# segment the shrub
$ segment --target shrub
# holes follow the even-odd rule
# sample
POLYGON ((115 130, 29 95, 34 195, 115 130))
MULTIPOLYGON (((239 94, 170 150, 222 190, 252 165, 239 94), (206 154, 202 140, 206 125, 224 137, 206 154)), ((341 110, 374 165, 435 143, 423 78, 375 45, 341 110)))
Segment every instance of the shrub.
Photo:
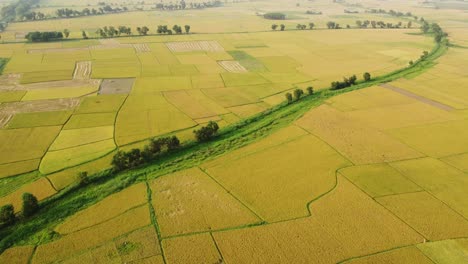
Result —
POLYGON ((299 100, 304 93, 305 92, 301 89, 298 89, 294 90, 294 97, 296 101, 299 100))
POLYGON ((291 93, 286 93, 285 96, 288 103, 291 103, 293 101, 293 97, 291 93))
POLYGON ((219 128, 218 124, 216 122, 212 121, 211 121, 206 125, 208 126, 203 127, 198 130, 194 130, 194 132, 196 139, 200 142, 204 142, 209 140, 215 136, 219 128))
POLYGON ((0 225, 9 225, 15 222, 16 217, 15 219, 14 209, 13 205, 9 204, 0 207, 0 225))
POLYGON ((308 86, 310 87, 307 87, 307 91, 309 95, 313 95, 314 91, 312 86, 308 86))
POLYGON ((24 193, 22 197, 23 202, 22 207, 22 213, 24 217, 29 217, 33 215, 39 210, 39 206, 37 198, 32 194, 30 193, 24 193))
POLYGON ((337 90, 349 87, 356 84, 357 79, 356 75, 354 75, 348 78, 344 78, 344 81, 342 82, 337 81, 331 83, 331 90, 337 90))
POLYGON ((89 182, 88 172, 84 171, 83 172, 79 172, 78 174, 78 178, 79 184, 83 186, 83 185, 87 185, 89 182))

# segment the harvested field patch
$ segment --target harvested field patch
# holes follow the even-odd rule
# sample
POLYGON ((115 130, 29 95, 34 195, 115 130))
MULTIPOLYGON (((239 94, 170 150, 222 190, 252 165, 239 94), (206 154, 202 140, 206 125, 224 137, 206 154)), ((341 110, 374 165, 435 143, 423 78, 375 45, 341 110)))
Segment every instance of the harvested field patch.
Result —
POLYGON ((442 202, 425 192, 412 193, 388 196, 378 198, 375 200, 389 210, 428 239, 433 241, 459 237, 464 237, 468 236, 468 222, 460 215, 448 207, 442 202))
POLYGON ((53 112, 48 112, 26 113, 21 113, 14 115, 8 124, 8 129, 21 128, 35 127, 44 126, 56 126, 65 124, 70 117, 72 113, 71 111, 55 111, 53 112))
POLYGON ((248 72, 246 68, 245 68, 237 61, 218 61, 219 65, 223 67, 226 71, 234 73, 244 73, 248 72))
POLYGON ((12 204, 17 212, 21 211, 22 205, 22 195, 25 193, 30 193, 37 197, 38 200, 40 201, 53 195, 56 194, 56 190, 52 187, 49 181, 44 177, 42 177, 35 181, 22 186, 16 190, 3 197, 0 198, 0 206, 8 204, 12 204))
POLYGON ((112 113, 98 113, 84 114, 80 114, 72 115, 66 124, 63 129, 76 129, 96 127, 113 126, 114 124, 115 118, 117 114, 116 112, 112 113))
POLYGON ((36 170, 39 166, 40 162, 40 159, 32 159, 34 160, 30 160, 15 162, 14 163, 2 164, 0 166, 0 179, 3 178, 7 177, 21 174, 29 172, 36 170))
POLYGON ((22 264, 28 263, 28 262, 32 255, 34 250, 34 246, 16 246, 18 247, 13 247, 8 249, 1 254, 0 257, 0 263, 22 264))
POLYGON ((433 262, 427 257, 417 248, 413 246, 409 246, 411 247, 407 247, 373 255, 355 259, 343 263, 356 264, 374 264, 379 263, 412 264, 416 263, 421 264, 433 264, 433 262))
POLYGON ((113 139, 106 140, 94 143, 56 151, 51 151, 47 152, 42 161, 40 165, 40 172, 44 174, 48 174, 59 171, 63 169, 75 166, 81 164, 85 162, 91 161, 104 156, 109 153, 113 151, 116 147, 113 139))
POLYGON ((47 263, 56 262, 68 258, 81 251, 95 247, 113 239, 114 238, 140 228, 151 225, 148 207, 145 205, 129 211, 104 223, 96 225, 86 229, 64 236, 59 239, 49 243, 40 245, 37 249, 32 261, 32 263, 47 263))
POLYGON ((133 46, 136 52, 139 53, 144 53, 151 52, 151 50, 147 44, 143 43, 139 44, 133 44, 133 46))
POLYGON ((355 166, 340 170, 339 172, 365 192, 372 197, 413 192, 422 191, 422 189, 409 180, 395 169, 384 162, 383 164, 378 164, 355 166))
POLYGON ((49 100, 51 99, 72 98, 76 98, 95 93, 99 89, 96 87, 81 87, 77 88, 67 88, 59 89, 61 88, 45 89, 39 89, 28 91, 21 101, 49 100))
POLYGON ((433 261, 433 263, 439 264, 460 263, 465 263, 467 258, 468 243, 468 239, 464 238, 465 239, 460 239, 448 240, 426 243, 417 245, 417 248, 422 251, 425 255, 433 261))
POLYGON ((76 63, 75 70, 73 75, 73 79, 83 80, 87 80, 90 79, 92 70, 92 62, 90 61, 81 61, 76 63))
POLYGON ((47 127, 26 128, 18 129, 0 130, 0 164, 22 161, 40 158, 44 155, 48 148, 60 131, 61 127, 59 126, 51 126, 47 127))
POLYGON ((468 133, 466 133, 468 126, 468 119, 464 120, 458 120, 445 122, 397 129, 388 131, 389 134, 404 142, 404 143, 425 154, 432 157, 442 157, 465 153, 468 148, 468 133), (458 135, 454 136, 447 137, 447 135, 458 135), (427 131, 431 131, 431 133, 427 133, 427 131))
POLYGON ((468 197, 466 194, 466 188, 468 185, 468 179, 464 173, 438 160, 431 158, 422 158, 424 159, 411 160, 391 163, 391 166, 397 169, 401 173, 407 177, 453 209, 464 216, 466 218, 468 218, 468 197))
POLYGON ((12 116, 13 115, 1 114, 0 115, 0 129, 7 125, 10 120, 11 120, 12 116))
POLYGON ((143 205, 147 202, 147 191, 146 184, 142 183, 127 188, 117 193, 107 197, 103 200, 79 212, 68 218, 54 229, 61 234, 66 234, 73 233, 78 231, 107 221, 118 216, 135 207, 143 205))
POLYGON ((400 160, 421 157, 422 155, 414 150, 396 140, 377 130, 366 126, 366 123, 360 123, 350 119, 343 113, 327 105, 322 105, 307 113, 300 119, 296 123, 324 140, 356 164, 380 163, 390 161, 400 160))
POLYGON ((49 151, 54 151, 63 149, 70 148, 102 141, 113 138, 114 128, 113 126, 106 126, 104 127, 96 127, 77 129, 66 130, 62 130, 51 146, 50 145, 49 151))
POLYGON ((307 203, 315 198, 332 189, 336 181, 335 171, 340 168, 349 165, 345 159, 326 144, 314 136, 304 136, 278 146, 249 154, 240 152, 239 158, 232 160, 223 159, 224 162, 219 163, 211 162, 206 171, 235 196, 267 221, 276 221, 294 218, 308 215, 307 203), (287 157, 281 153, 288 153, 287 157), (253 162, 256 166, 252 167, 253 162))
POLYGON ((130 78, 126 79, 125 78, 121 79, 107 79, 103 80, 100 86, 99 90, 99 94, 129 94, 131 91, 135 80, 134 78, 130 78))
POLYGON ((260 221, 251 211, 240 203, 225 190, 199 169, 195 168, 162 177, 149 183, 153 193, 152 197, 153 199, 152 203, 157 216, 162 235, 167 236, 185 234, 227 228, 255 223, 260 221))
POLYGON ((127 96, 125 95, 100 95, 98 96, 93 96, 84 98, 80 105, 77 109, 75 113, 81 113, 79 114, 90 113, 96 113, 117 112, 124 102, 127 96))
POLYGON ((189 42, 171 42, 165 43, 168 48, 173 52, 188 52, 197 51, 216 52, 220 52, 224 51, 224 48, 216 41, 193 41, 189 42))
POLYGON ((80 98, 67 98, 65 99, 60 99, 42 100, 23 102, 18 102, 2 104, 0 106, 0 114, 10 114, 25 113, 42 112, 57 111, 70 110, 74 108, 80 104, 80 98))
POLYGON ((210 234, 199 234, 201 235, 188 236, 169 239, 164 240, 162 244, 163 244, 164 252, 168 263, 219 263, 222 258, 219 253, 210 234))

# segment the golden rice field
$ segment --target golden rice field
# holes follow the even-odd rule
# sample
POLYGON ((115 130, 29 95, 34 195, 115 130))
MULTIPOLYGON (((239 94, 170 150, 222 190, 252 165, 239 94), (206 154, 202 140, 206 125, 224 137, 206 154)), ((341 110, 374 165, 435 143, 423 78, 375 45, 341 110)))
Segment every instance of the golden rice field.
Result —
MULTIPOLYGON (((466 12, 454 9, 452 1, 445 1, 437 11, 415 1, 392 0, 338 1, 229 1, 223 7, 198 10, 156 11, 146 2, 144 10, 96 16, 12 23, 1 34, 0 58, 8 59, 0 78, 0 206, 12 204, 20 216, 23 193, 32 193, 39 200, 41 208, 37 215, 0 230, 0 263, 154 263, 159 264, 220 263, 409 263, 466 263, 468 258, 468 95, 468 36, 466 12), (374 78, 406 67, 435 45, 432 38, 421 34, 415 18, 366 13, 371 8, 411 12, 439 24, 449 34, 450 46, 430 64, 398 79, 326 98, 310 99, 311 108, 299 109, 295 103, 280 109, 297 109, 265 124, 262 113, 285 102, 285 93, 311 86, 325 96, 331 82, 356 74, 360 81, 365 71, 374 78), (217 121, 222 131, 245 133, 245 138, 233 138, 223 135, 211 143, 190 145, 189 151, 175 152, 148 166, 121 173, 101 173, 111 167, 111 160, 117 151, 143 147, 151 138, 176 135, 185 144, 195 142, 194 131, 210 121, 217 121), (112 26, 149 26, 151 35, 100 39, 95 32, 99 27, 112 26), (72 39, 46 43, 26 43, 20 37, 32 30, 60 30, 70 29, 72 39), (413 28, 389 29, 357 29, 354 21, 358 20, 413 21, 413 28), (191 34, 158 35, 155 31, 157 24, 191 25, 191 34), (257 14, 283 11, 289 18, 283 21, 266 20, 257 14), (316 23, 316 30, 295 30, 296 24, 316 23), (238 123, 256 115, 260 116, 246 130, 238 123), (326 30, 327 21, 337 21, 344 29, 326 30), (286 31, 271 30, 272 23, 286 24, 286 31), (86 171, 94 181, 87 183, 78 175, 86 171), (82 30, 92 39, 80 40, 82 30), (322 15, 305 14, 309 11, 323 11, 322 15), (359 12, 345 15, 345 9, 359 12), (50 216, 52 211, 64 217, 50 216), (11 236, 22 238, 11 242, 11 236)), ((93 2, 41 0, 38 9, 50 13, 56 8, 99 7, 93 2)), ((115 5, 141 5, 116 0, 115 5)))

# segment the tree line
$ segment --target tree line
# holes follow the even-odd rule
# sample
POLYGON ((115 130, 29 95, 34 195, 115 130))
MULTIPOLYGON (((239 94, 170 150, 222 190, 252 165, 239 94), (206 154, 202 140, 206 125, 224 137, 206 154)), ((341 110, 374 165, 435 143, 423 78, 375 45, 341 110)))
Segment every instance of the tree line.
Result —
MULTIPOLYGON (((171 137, 155 138, 151 139, 149 144, 145 146, 142 150, 136 148, 129 151, 118 151, 114 156, 111 162, 112 167, 114 172, 118 172, 138 167, 151 161, 157 160, 168 153, 175 151, 181 147, 181 143, 177 136, 169 136, 171 137)), ((195 137, 198 142, 205 142, 210 140, 218 134, 219 126, 215 121, 210 121, 207 125, 193 131, 195 137)), ((86 179, 87 175, 80 178, 86 179)))
POLYGON ((29 32, 25 37, 28 41, 33 42, 45 42, 63 39, 64 35, 63 33, 58 31, 42 32, 37 31, 35 32, 29 32))
POLYGON ((178 3, 157 3, 155 7, 156 9, 163 10, 170 10, 168 11, 175 10, 196 9, 201 9, 208 8, 219 7, 223 6, 223 2, 218 0, 213 1, 209 1, 201 3, 195 2, 194 4, 193 2, 187 3, 186 1, 182 0, 178 3))
POLYGON ((3 228, 12 225, 21 219, 26 219, 34 215, 39 209, 39 203, 37 198, 33 194, 29 193, 23 193, 22 198, 22 209, 20 214, 15 214, 15 209, 12 204, 8 204, 0 207, 0 228, 3 228))
POLYGON ((2 8, 0 12, 1 17, 3 18, 5 22, 10 22, 19 19, 23 19, 26 14, 28 14, 31 9, 32 8, 40 1, 38 0, 18 0, 20 1, 15 1, 3 7, 2 8))

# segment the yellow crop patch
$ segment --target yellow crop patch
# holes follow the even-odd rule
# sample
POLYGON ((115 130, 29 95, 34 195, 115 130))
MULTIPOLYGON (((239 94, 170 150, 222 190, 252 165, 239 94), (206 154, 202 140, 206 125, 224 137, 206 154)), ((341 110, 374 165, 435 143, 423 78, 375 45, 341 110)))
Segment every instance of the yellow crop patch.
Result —
POLYGON ((427 257, 417 248, 413 246, 405 247, 406 248, 397 249, 386 252, 364 257, 355 259, 345 263, 354 264, 362 264, 385 263, 413 264, 415 263, 428 264, 433 264, 433 262, 427 257))
POLYGON ((195 92, 180 90, 182 91, 173 91, 164 93, 165 98, 171 103, 190 117, 194 119, 198 119, 202 118, 211 117, 216 115, 220 113, 226 113, 228 112, 221 107, 216 105, 216 103, 212 101, 211 104, 208 102, 210 99, 206 97, 204 99, 202 93, 194 91, 195 92))
POLYGON ((53 195, 56 193, 55 189, 51 185, 47 179, 43 177, 31 183, 26 184, 13 192, 5 196, 0 198, 0 206, 8 204, 12 204, 14 207, 16 212, 22 211, 22 195, 25 193, 30 193, 37 197, 38 200, 40 201, 53 195))
POLYGON ((150 186, 153 192, 153 199, 152 203, 156 213, 161 231, 163 236, 168 236, 235 227, 255 223, 261 221, 249 209, 240 203, 225 190, 208 176, 198 169, 191 169, 162 177, 150 183, 150 186))
POLYGON ((51 146, 50 145, 49 151, 55 151, 94 143, 101 141, 107 140, 113 138, 114 128, 113 126, 106 126, 104 127, 96 127, 76 129, 66 130, 62 130, 51 146))
POLYGON ((0 263, 28 263, 28 262, 34 251, 34 246, 16 246, 18 247, 13 247, 6 250, 0 255, 0 263))
POLYGON ((168 263, 219 263, 222 258, 217 250, 213 240, 210 234, 199 234, 201 235, 186 236, 163 240, 163 244, 164 252, 168 263))
POLYGON ((7 126, 9 128, 23 128, 43 126, 54 126, 63 125, 68 120, 72 113, 71 111, 57 111, 53 112, 49 112, 27 113, 22 113, 14 115, 12 119, 9 122, 7 126))
POLYGON ((127 96, 125 95, 119 95, 113 94, 115 95, 105 95, 93 96, 84 98, 80 105, 77 109, 75 113, 96 113, 115 112, 119 110, 125 100, 127 96))
POLYGON ((107 197, 103 200, 79 212, 68 218, 61 224, 54 229, 61 234, 68 234, 105 222, 124 213, 132 208, 143 205, 147 202, 147 189, 145 183, 139 183, 141 184, 134 185, 117 193, 107 197))
POLYGON ((385 207, 428 239, 432 241, 446 239, 454 237, 466 237, 468 234, 468 221, 447 206, 441 201, 435 198, 431 195, 425 192, 412 193, 388 196, 375 199, 385 207))
POLYGON ((63 129, 79 129, 96 127, 100 127, 113 126, 117 113, 115 112, 113 113, 104 113, 84 114, 80 114, 72 115, 70 119, 66 124, 63 129))
POLYGON ((32 159, 34 160, 30 160, 15 162, 14 163, 2 164, 0 166, 0 178, 2 178, 17 175, 24 173, 29 172, 36 170, 39 166, 40 162, 40 159, 32 159))
POLYGON ((48 99, 71 98, 80 97, 91 94, 97 92, 98 88, 96 87, 80 87, 78 88, 61 88, 45 89, 29 90, 26 94, 22 99, 22 101, 43 100, 48 99))
POLYGON ((24 96, 26 93, 26 91, 3 91, 1 92, 0 93, 0 103, 14 102, 21 101, 21 100, 24 96))
POLYGON ((187 77, 177 77, 171 76, 173 77, 157 77, 137 78, 135 82, 134 87, 131 93, 133 95, 142 95, 150 93, 158 93, 162 91, 177 90, 184 90, 192 88, 191 83, 190 77, 186 76, 187 77))

